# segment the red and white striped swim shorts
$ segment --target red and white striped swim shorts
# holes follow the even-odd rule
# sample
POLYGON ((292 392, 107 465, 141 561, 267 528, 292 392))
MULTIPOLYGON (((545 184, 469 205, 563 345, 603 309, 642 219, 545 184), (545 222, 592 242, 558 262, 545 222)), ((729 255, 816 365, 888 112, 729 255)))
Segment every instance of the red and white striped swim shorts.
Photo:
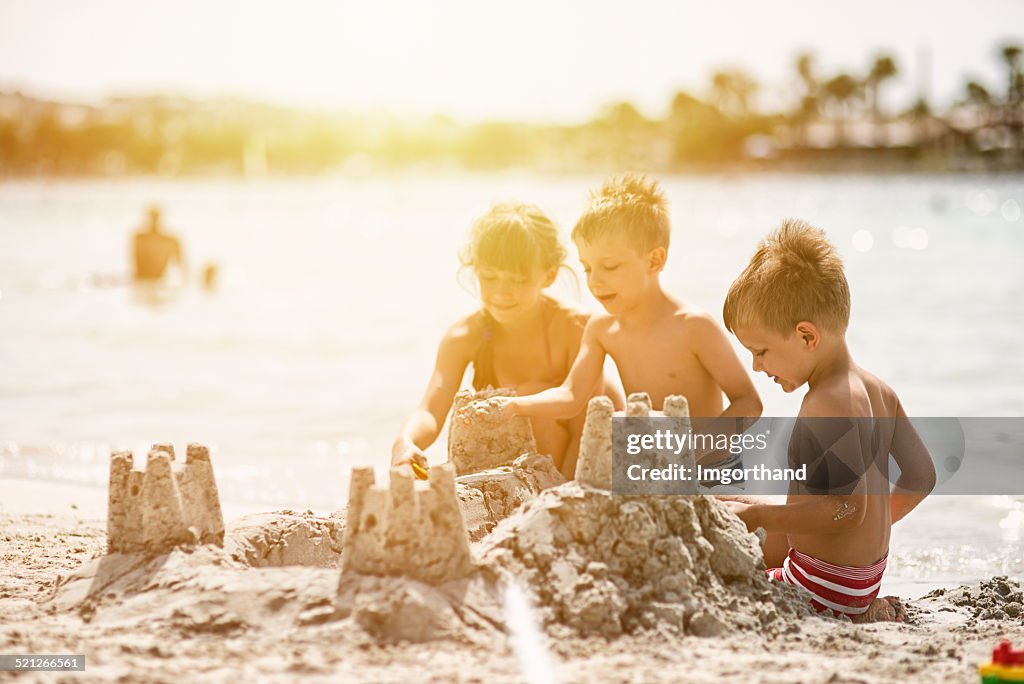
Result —
POLYGON ((822 561, 791 548, 781 568, 772 568, 767 571, 771 579, 804 588, 813 595, 811 603, 819 613, 830 609, 836 616, 845 615, 852 617, 864 613, 879 593, 881 581, 887 562, 887 554, 869 566, 861 567, 836 565, 822 561))

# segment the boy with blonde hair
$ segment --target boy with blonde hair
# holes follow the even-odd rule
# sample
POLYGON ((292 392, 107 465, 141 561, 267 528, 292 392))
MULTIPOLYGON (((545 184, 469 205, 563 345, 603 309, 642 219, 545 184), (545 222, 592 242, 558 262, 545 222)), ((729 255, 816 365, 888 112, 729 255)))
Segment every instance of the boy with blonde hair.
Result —
POLYGON ((660 409, 667 395, 684 395, 688 401, 691 416, 757 418, 763 407, 724 330, 709 314, 663 291, 660 281, 670 242, 670 226, 666 200, 657 182, 633 173, 606 180, 572 230, 572 238, 577 247, 590 291, 608 313, 592 316, 584 331, 580 349, 566 380, 560 386, 531 395, 503 400, 505 416, 524 415, 533 418, 565 418, 581 414, 593 388, 602 375, 606 354, 614 359, 626 393, 648 392, 654 408, 660 409), (731 402, 724 407, 723 391, 731 402))
POLYGON ((792 486, 785 505, 740 497, 728 504, 752 531, 761 526, 770 534, 764 552, 771 578, 808 589, 819 612, 828 609, 855 619, 898 619, 898 602, 877 597, 888 554, 891 525, 913 510, 935 486, 935 471, 927 451, 910 422, 895 392, 886 383, 854 363, 845 339, 850 312, 850 292, 840 257, 822 231, 797 220, 788 220, 762 241, 747 267, 731 286, 722 311, 725 325, 753 355, 753 371, 766 373, 787 393, 809 384, 789 446, 790 465, 813 462, 826 481, 792 486), (887 460, 891 454, 900 469, 900 477, 890 492, 887 460))

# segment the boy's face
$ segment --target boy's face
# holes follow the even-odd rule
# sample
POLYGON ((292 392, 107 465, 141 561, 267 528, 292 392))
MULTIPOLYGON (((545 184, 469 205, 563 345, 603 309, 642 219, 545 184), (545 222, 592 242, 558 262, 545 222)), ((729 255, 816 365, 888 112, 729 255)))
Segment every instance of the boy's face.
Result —
POLYGON ((540 269, 535 269, 529 274, 521 274, 516 272, 480 266, 475 269, 480 287, 480 294, 484 308, 499 323, 504 325, 513 324, 528 317, 540 300, 543 290, 552 283, 557 272, 548 273, 540 269))
POLYGON ((812 354, 805 340, 795 328, 785 336, 762 325, 751 325, 743 327, 736 327, 734 331, 741 344, 750 351, 753 357, 752 368, 755 372, 763 372, 780 385, 784 392, 790 393, 807 382, 813 368, 812 354))
POLYGON ((651 259, 654 251, 643 253, 613 232, 586 242, 579 239, 576 244, 586 277, 589 290, 607 311, 612 314, 620 313, 633 307, 653 277, 660 271, 664 259, 663 254, 657 259, 651 259))

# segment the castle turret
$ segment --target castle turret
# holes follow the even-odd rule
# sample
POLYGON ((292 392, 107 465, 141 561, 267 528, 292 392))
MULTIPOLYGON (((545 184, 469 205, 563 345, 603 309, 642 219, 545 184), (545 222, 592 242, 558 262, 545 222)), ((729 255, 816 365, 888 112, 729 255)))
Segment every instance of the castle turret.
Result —
MULTIPOLYGON (((671 430, 679 434, 689 433, 691 427, 687 400, 681 395, 671 395, 665 398, 662 411, 652 410, 652 404, 649 394, 641 392, 628 395, 625 412, 615 412, 611 400, 603 396, 592 398, 588 404, 587 415, 582 435, 575 477, 577 481, 596 488, 611 489, 613 482, 613 417, 624 417, 635 420, 651 419, 665 417, 674 419, 671 430)), ((658 468, 679 463, 690 473, 695 473, 693 448, 688 447, 678 454, 671 450, 652 455, 651 450, 647 450, 646 466, 658 468)), ((693 479, 674 482, 672 493, 696 493, 696 483, 693 479)), ((620 493, 644 493, 642 484, 627 482, 617 489, 620 493)), ((657 424, 644 421, 639 426, 634 422, 630 428, 633 432, 657 429, 657 424)), ((619 444, 620 451, 625 452, 624 444, 619 444)))
POLYGON ((605 396, 599 396, 591 399, 588 404, 587 413, 583 430, 575 475, 575 479, 581 483, 598 488, 610 489, 612 484, 612 418, 614 407, 611 399, 605 396))
POLYGON ((139 553, 160 554, 182 544, 209 543, 219 545, 223 544, 224 526, 217 488, 207 448, 197 444, 189 445, 185 464, 174 463, 173 446, 158 442, 149 453, 144 471, 134 469, 134 456, 129 452, 114 452, 111 457, 110 484, 108 503, 108 553, 139 553))
POLYGON ((454 464, 457 475, 463 475, 509 464, 524 453, 535 453, 537 449, 533 432, 529 419, 523 416, 515 416, 509 420, 500 416, 496 398, 515 395, 513 391, 488 389, 481 391, 463 390, 456 394, 453 406, 448 445, 449 461, 454 464))
POLYGON ((454 468, 450 463, 432 467, 429 481, 415 481, 407 468, 393 468, 390 472, 390 482, 387 488, 376 485, 372 468, 354 468, 350 488, 345 545, 342 564, 344 573, 352 572, 364 574, 406 576, 428 583, 442 583, 465 576, 471 569, 470 549, 455 491, 454 468))
POLYGON ((195 443, 191 443, 187 445, 185 467, 178 481, 183 499, 186 525, 196 531, 200 543, 222 545, 224 537, 224 521, 219 499, 219 494, 207 446, 195 443))

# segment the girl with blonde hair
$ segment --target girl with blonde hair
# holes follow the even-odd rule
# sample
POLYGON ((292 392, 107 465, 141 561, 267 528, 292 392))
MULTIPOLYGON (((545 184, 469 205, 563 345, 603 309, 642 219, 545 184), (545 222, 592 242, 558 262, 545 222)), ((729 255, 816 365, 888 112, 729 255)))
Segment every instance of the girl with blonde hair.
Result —
MULTIPOLYGON (((588 315, 544 293, 566 266, 567 251, 553 222, 536 206, 517 203, 496 205, 474 223, 469 240, 459 256, 464 268, 471 269, 479 286, 481 309, 451 325, 440 343, 433 372, 419 406, 405 419, 392 448, 392 465, 414 464, 426 470, 427 462, 424 452, 438 437, 468 366, 473 365, 473 387, 479 391, 488 387, 514 389, 518 395, 530 394, 562 384, 576 356, 588 315)), ((584 415, 565 420, 531 420, 539 453, 548 454, 567 479, 573 477, 584 415)), ((597 384, 592 393, 610 393, 617 404, 621 403, 621 391, 597 384)))

